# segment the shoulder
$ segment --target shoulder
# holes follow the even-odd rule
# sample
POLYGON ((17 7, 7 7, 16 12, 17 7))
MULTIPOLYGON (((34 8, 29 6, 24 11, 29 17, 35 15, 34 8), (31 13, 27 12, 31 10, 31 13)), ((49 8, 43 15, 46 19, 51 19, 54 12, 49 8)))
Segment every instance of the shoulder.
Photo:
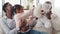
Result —
POLYGON ((3 21, 3 23, 6 19, 6 17, 4 15, 1 19, 0 17, 0 22, 3 21))
POLYGON ((14 18, 15 22, 18 22, 21 18, 21 14, 19 13, 20 14, 15 14, 13 20, 14 18))
POLYGON ((59 17, 55 14, 52 14, 51 17, 53 19, 57 18, 59 17))
POLYGON ((22 14, 15 14, 14 17, 14 19, 16 19, 22 16, 20 15, 22 14))

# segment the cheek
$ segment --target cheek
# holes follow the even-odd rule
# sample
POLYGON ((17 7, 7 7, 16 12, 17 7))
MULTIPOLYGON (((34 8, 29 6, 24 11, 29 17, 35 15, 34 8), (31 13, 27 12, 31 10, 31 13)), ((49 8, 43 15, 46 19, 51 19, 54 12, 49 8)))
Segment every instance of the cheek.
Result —
POLYGON ((8 10, 12 10, 11 9, 10 5, 9 7, 7 7, 8 10))
POLYGON ((12 14, 12 12, 9 12, 9 14, 12 14))
POLYGON ((11 15, 12 13, 8 11, 7 10, 7 14, 11 15))
POLYGON ((24 12, 24 10, 19 11, 22 12, 24 12))

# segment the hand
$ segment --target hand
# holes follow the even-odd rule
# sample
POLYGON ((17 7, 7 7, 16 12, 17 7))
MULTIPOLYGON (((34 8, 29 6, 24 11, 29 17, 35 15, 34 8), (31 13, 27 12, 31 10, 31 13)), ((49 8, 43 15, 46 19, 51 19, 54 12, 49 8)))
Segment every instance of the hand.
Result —
POLYGON ((29 26, 25 26, 21 28, 21 31, 25 32, 26 31, 29 29, 29 26))
POLYGON ((34 12, 35 7, 33 7, 29 10, 29 14, 32 15, 33 15, 33 10, 34 12))
POLYGON ((36 21, 37 20, 33 18, 31 21, 31 19, 27 20, 27 21, 30 26, 34 24, 36 21))
POLYGON ((48 19, 51 19, 51 14, 52 14, 50 10, 49 13, 48 11, 46 15, 48 19))
POLYGON ((27 24, 27 20, 25 19, 23 20, 21 20, 21 26, 19 27, 23 27, 27 24))

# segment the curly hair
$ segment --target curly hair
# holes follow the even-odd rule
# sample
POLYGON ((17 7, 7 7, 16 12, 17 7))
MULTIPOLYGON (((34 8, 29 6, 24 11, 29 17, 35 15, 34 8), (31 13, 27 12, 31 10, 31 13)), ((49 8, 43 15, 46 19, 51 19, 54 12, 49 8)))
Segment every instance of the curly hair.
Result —
POLYGON ((10 2, 8 2, 4 4, 2 9, 5 13, 7 11, 5 10, 6 8, 9 3, 10 2))
POLYGON ((17 4, 13 6, 13 10, 11 10, 15 13, 16 13, 16 9, 20 10, 22 7, 23 6, 17 4))

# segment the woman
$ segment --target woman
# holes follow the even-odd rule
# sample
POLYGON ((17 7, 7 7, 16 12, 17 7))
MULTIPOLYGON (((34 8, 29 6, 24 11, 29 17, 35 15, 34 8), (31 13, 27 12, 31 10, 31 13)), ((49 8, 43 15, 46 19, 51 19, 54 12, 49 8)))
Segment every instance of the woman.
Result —
MULTIPOLYGON (((23 31, 24 33, 21 32, 22 29, 21 29, 24 24, 26 25, 25 23, 24 20, 26 20, 31 15, 33 14, 33 10, 34 10, 34 8, 27 13, 24 13, 24 9, 23 6, 20 5, 15 5, 14 9, 15 7, 16 15, 14 16, 14 19, 15 19, 16 25, 17 28, 19 28, 19 31, 20 33, 19 34, 40 34, 40 32, 32 30, 25 32, 23 31)), ((23 29, 26 29, 27 27, 26 28, 23 28, 23 29)), ((27 22, 26 22, 27 23, 27 22)), ((25 27, 25 26, 24 26, 25 27)), ((29 27, 28 28, 29 28, 29 27)))
POLYGON ((50 9, 50 4, 46 3, 45 5, 40 5, 40 3, 34 12, 34 15, 38 18, 37 23, 33 29, 37 31, 42 32, 41 34, 51 34, 52 31, 48 31, 51 30, 51 20, 49 18, 48 19, 46 15, 49 10, 50 9), (49 7, 46 6, 48 6, 49 4, 49 7), (47 8, 48 8, 48 9, 47 10, 47 8))
POLYGON ((46 15, 49 20, 51 20, 52 30, 52 32, 49 28, 48 33, 50 30, 51 33, 49 34, 60 34, 60 22, 59 17, 55 14, 53 14, 51 10, 52 10, 52 5, 50 1, 46 1, 48 2, 45 2, 45 8, 49 10, 50 11, 47 11, 46 15))
POLYGON ((0 24, 4 32, 4 34, 16 34, 16 33, 18 30, 19 29, 15 27, 15 21, 13 20, 12 11, 12 5, 11 4, 7 2, 7 4, 6 2, 3 6, 3 11, 6 13, 5 16, 2 17, 0 21, 0 24))

